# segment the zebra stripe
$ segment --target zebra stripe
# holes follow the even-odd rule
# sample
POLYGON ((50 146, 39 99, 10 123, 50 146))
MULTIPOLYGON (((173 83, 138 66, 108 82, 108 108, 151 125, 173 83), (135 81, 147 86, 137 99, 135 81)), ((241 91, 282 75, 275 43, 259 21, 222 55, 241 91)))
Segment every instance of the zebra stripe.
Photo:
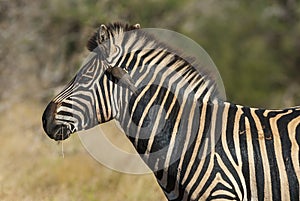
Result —
MULTIPOLYGON (((70 127, 74 130, 86 129, 115 118, 120 124, 126 134, 142 158, 153 171, 168 200, 299 200, 300 166, 300 107, 289 108, 282 110, 268 110, 237 105, 220 100, 214 95, 216 91, 216 82, 210 78, 209 74, 200 74, 188 60, 184 58, 178 53, 148 34, 143 32, 134 31, 138 27, 120 24, 111 24, 102 28, 89 40, 88 49, 96 52, 86 63, 70 83, 53 101, 57 104, 55 125, 59 123, 70 127), (138 90, 134 93, 117 82, 116 77, 105 70, 114 67, 120 68, 127 72, 133 80, 138 90)), ((50 135, 47 129, 44 125, 45 131, 50 135)))

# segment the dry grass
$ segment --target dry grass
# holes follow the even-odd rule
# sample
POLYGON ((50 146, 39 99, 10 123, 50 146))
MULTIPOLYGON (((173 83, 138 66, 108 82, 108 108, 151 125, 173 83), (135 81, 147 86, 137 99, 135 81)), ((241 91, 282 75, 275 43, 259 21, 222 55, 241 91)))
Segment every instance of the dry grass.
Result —
MULTIPOLYGON (((197 10, 192 0, 187 7, 178 7, 182 14, 178 13, 176 9, 170 13, 165 11, 163 15, 154 16, 153 11, 158 11, 162 9, 149 9, 148 14, 136 12, 137 8, 131 4, 127 7, 114 1, 97 1, 97 5, 92 1, 72 1, 0 0, 0 118, 0 201, 23 200, 65 201, 78 200, 90 201, 97 200, 131 201, 140 200, 146 201, 155 200, 166 200, 152 175, 131 175, 119 173, 106 168, 97 162, 85 151, 76 135, 67 140, 64 144, 64 159, 61 153, 61 146, 47 138, 41 127, 41 116, 46 104, 54 95, 55 87, 65 84, 74 73, 87 55, 87 51, 84 47, 88 37, 97 23, 123 20, 130 20, 154 26, 173 28, 187 25, 196 29, 198 22, 206 24, 198 19, 199 15, 195 13, 189 17, 184 15, 191 5, 197 10), (161 20, 165 14, 168 19, 161 20)), ((278 101, 274 97, 269 102, 278 102, 282 99, 285 104, 298 103, 295 95, 299 90, 299 85, 290 85, 291 87, 283 97, 278 101)), ((123 147, 126 139, 118 134, 107 136, 110 140, 114 139, 117 146, 123 147)), ((133 1, 134 5, 138 5, 143 9, 145 2, 133 1)), ((231 55, 229 49, 221 49, 222 54, 231 55)), ((234 69, 228 68, 227 74, 232 74, 234 69)), ((224 26, 217 26, 216 33, 223 33, 218 31, 224 26)), ((226 70, 226 63, 231 60, 224 59, 223 64, 226 70)), ((215 41, 211 40, 211 44, 215 49, 215 41)), ((160 8, 164 9, 161 5, 154 2, 160 8)), ((197 36, 201 30, 195 30, 197 36)), ((239 92, 241 97, 246 94, 239 92)), ((241 60, 232 60, 236 63, 241 60)), ((239 91, 233 86, 234 91, 239 91)), ((191 32, 186 29, 186 33, 191 32)), ((229 43, 224 43, 224 47, 229 43)))
POLYGON ((2 138, 0 142, 0 200, 36 200, 55 201, 82 200, 86 201, 101 200, 118 200, 122 201, 149 200, 164 200, 163 195, 154 178, 152 175, 130 175, 116 172, 101 165, 89 156, 89 155, 82 146, 78 137, 74 135, 64 143, 64 159, 61 154, 61 146, 47 138, 43 132, 41 126, 41 115, 43 110, 43 106, 37 103, 31 102, 18 102, 3 112, 0 118, 0 131, 2 138))
POLYGON ((84 57, 77 54, 85 54, 84 44, 88 35, 82 27, 90 27, 85 25, 80 28, 76 26, 77 21, 68 21, 68 17, 61 19, 59 14, 66 14, 70 12, 59 12, 59 2, 31 0, 27 1, 11 0, 0 0, 0 45, 0 137, 0 201, 23 200, 65 201, 121 200, 164 200, 163 196, 161 191, 152 175, 144 175, 140 176, 118 173, 103 166, 92 158, 83 147, 79 139, 76 135, 64 142, 64 159, 61 153, 61 146, 47 137, 42 130, 41 117, 46 104, 54 95, 54 88, 64 83, 80 64, 84 57), (80 52, 73 50, 75 41, 80 45, 80 52), (86 39, 81 40, 78 34, 86 39), (75 32, 77 37, 72 36, 75 32))

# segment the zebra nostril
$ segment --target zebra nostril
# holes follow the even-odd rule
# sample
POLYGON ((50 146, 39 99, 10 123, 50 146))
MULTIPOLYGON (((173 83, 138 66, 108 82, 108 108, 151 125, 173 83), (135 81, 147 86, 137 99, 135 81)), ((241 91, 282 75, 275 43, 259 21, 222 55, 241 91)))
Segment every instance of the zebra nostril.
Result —
POLYGON ((55 130, 53 130, 55 127, 54 121, 54 117, 56 112, 57 106, 57 104, 53 102, 50 102, 47 106, 42 116, 42 120, 43 128, 47 135, 51 138, 52 138, 55 132, 55 130))
POLYGON ((50 102, 47 106, 42 116, 42 120, 43 128, 45 132, 50 138, 55 140, 58 141, 67 139, 70 135, 72 133, 74 133, 71 130, 75 131, 75 128, 72 129, 72 125, 67 125, 60 122, 55 119, 56 113, 57 115, 57 110, 58 104, 54 102, 50 102))
POLYGON ((45 128, 47 124, 47 122, 46 117, 45 119, 43 114, 42 121, 42 122, 44 130, 45 130, 45 128))

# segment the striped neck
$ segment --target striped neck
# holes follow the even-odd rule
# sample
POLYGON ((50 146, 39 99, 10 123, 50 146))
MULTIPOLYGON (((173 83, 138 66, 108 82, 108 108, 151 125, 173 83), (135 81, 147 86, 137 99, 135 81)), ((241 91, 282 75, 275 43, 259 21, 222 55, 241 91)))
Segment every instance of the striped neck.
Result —
MULTIPOLYGON (((137 89, 135 94, 122 86, 116 87, 115 100, 119 111, 115 118, 120 122, 125 132, 140 154, 149 154, 152 149, 152 143, 157 135, 164 139, 162 144, 154 148, 156 150, 168 145, 171 135, 178 131, 168 127, 171 126, 176 127, 176 119, 181 118, 181 115, 186 115, 186 119, 190 118, 188 113, 182 114, 187 107, 200 108, 201 104, 206 104, 215 100, 217 95, 216 82, 207 75, 199 73, 194 66, 196 65, 191 58, 182 56, 178 51, 173 50, 165 44, 157 42, 155 38, 145 33, 138 31, 122 36, 124 41, 122 45, 123 53, 114 59, 109 65, 125 69, 133 80, 137 89)), ((116 41, 119 41, 118 36, 116 41)))
POLYGON ((126 59, 121 58, 119 61, 119 66, 128 70, 129 74, 133 79, 138 90, 136 94, 134 94, 126 88, 116 87, 115 99, 119 112, 116 117, 127 135, 139 153, 145 156, 153 151, 162 149, 170 144, 171 136, 176 134, 181 125, 177 119, 199 118, 200 111, 195 115, 198 117, 193 117, 187 108, 201 109, 201 105, 210 104, 217 101, 214 95, 216 85, 208 76, 203 76, 196 71, 191 64, 182 58, 172 53, 162 49, 156 50, 156 49, 137 51, 125 56, 126 59), (154 143, 157 141, 162 141, 159 143, 154 143))

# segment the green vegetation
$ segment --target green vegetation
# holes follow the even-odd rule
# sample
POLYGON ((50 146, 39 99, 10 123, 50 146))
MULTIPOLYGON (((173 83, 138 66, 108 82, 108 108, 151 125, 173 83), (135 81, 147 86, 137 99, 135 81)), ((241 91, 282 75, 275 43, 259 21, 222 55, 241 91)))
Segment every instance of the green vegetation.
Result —
POLYGON ((229 100, 237 103, 260 107, 281 107, 296 104, 299 99, 298 91, 300 83, 297 72, 299 68, 299 59, 298 50, 300 46, 299 39, 300 34, 299 13, 299 4, 291 0, 284 3, 265 3, 258 1, 247 2, 233 1, 228 2, 202 1, 148 1, 144 2, 140 1, 94 1, 85 0, 81 1, 53 1, 44 7, 50 7, 49 14, 51 20, 48 26, 54 27, 50 33, 54 31, 63 42, 63 53, 66 60, 66 65, 70 65, 69 59, 77 60, 72 67, 80 64, 81 59, 76 53, 84 52, 83 47, 92 29, 100 24, 115 21, 125 21, 133 23, 139 23, 144 27, 159 27, 174 30, 185 34, 200 44, 209 53, 219 69, 222 76, 229 100))
POLYGON ((299 105, 300 97, 300 82, 299 75, 300 57, 299 53, 300 45, 300 4, 294 0, 267 2, 255 0, 250 2, 234 0, 228 1, 169 0, 163 1, 154 0, 148 1, 130 0, 126 1, 106 0, 57 0, 49 1, 27 0, 0 0, 0 121, 0 132, 1 136, 0 147, 0 200, 131 200, 163 200, 162 193, 152 175, 136 176, 117 173, 98 164, 84 150, 75 136, 65 142, 65 158, 61 158, 60 147, 45 136, 41 127, 41 115, 46 104, 54 95, 75 73, 89 52, 85 47, 87 40, 99 24, 117 21, 123 21, 131 23, 140 23, 142 27, 161 28, 173 30, 184 34, 199 43, 210 55, 218 68, 223 79, 228 99, 232 102, 256 107, 277 108, 299 105))

